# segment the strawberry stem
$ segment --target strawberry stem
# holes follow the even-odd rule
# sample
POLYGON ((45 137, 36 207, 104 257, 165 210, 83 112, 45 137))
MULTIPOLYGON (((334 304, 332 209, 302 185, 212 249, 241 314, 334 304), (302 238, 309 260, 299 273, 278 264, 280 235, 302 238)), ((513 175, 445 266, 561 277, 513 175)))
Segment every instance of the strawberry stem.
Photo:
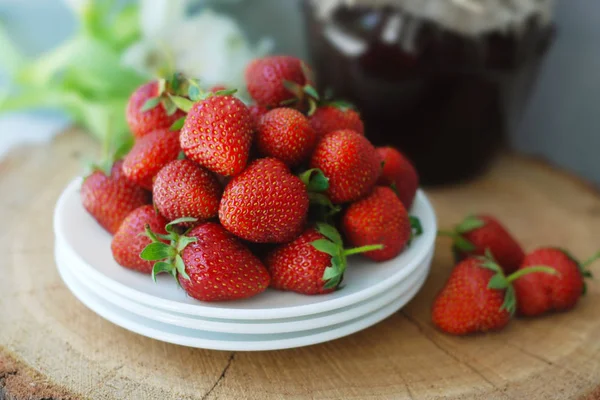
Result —
POLYGON ((376 244, 378 245, 368 245, 360 247, 344 250, 344 255, 346 256, 353 255, 366 252, 380 250, 384 248, 385 247, 381 244, 376 244))
POLYGON ((525 275, 538 272, 547 273, 551 275, 558 275, 558 272, 554 269, 550 267, 546 266, 534 266, 521 269, 515 272, 505 279, 510 283, 511 283, 525 275))
POLYGON ((584 269, 586 268, 599 259, 600 259, 600 251, 594 255, 590 258, 581 264, 584 269))

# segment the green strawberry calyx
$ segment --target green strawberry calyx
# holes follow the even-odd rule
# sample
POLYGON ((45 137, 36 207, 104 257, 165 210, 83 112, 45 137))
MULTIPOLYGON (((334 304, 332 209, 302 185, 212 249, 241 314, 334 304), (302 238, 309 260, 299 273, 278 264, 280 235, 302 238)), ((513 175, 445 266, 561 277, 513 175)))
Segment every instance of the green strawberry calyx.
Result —
POLYGON ((383 245, 379 244, 374 245, 370 245, 349 249, 344 249, 343 241, 340 234, 336 228, 331 225, 323 223, 316 223, 316 230, 324 236, 324 239, 319 239, 311 243, 314 248, 331 256, 331 266, 326 268, 322 278, 324 282, 324 289, 329 289, 338 288, 342 281, 347 265, 347 257, 356 254, 383 249, 383 245))
POLYGON ((299 175, 300 180, 306 185, 310 204, 318 206, 322 208, 320 218, 326 221, 328 221, 335 215, 340 212, 342 208, 338 205, 334 205, 329 198, 324 192, 329 188, 329 180, 320 169, 314 168, 315 169, 310 169, 304 172, 299 175))
POLYGON ((409 246, 411 245, 413 240, 420 236, 424 233, 424 230, 421 222, 419 218, 413 215, 409 216, 409 220, 411 228, 411 234, 409 240, 407 244, 409 246))
POLYGON ((158 94, 154 97, 150 98, 144 103, 140 109, 140 112, 146 112, 156 107, 161 103, 169 116, 173 115, 177 111, 178 107, 172 99, 172 96, 179 96, 187 94, 186 90, 190 80, 186 78, 181 74, 175 72, 169 79, 164 78, 158 79, 158 94))
POLYGON ((476 246, 464 237, 463 235, 481 228, 486 225, 485 221, 475 216, 468 216, 459 224, 455 227, 453 231, 439 231, 438 236, 447 236, 453 238, 453 250, 464 253, 469 253, 477 250, 476 246))
MULTIPOLYGON (((237 89, 224 90, 213 92, 206 92, 201 89, 198 80, 184 77, 182 74, 177 73, 172 75, 170 79, 158 79, 159 86, 158 95, 147 100, 139 111, 144 112, 150 110, 161 104, 162 104, 169 116, 173 115, 178 110, 182 110, 187 114, 195 103, 206 99, 213 96, 221 96, 232 95, 236 93, 237 89)), ((178 131, 183 127, 186 117, 182 117, 173 123, 169 130, 173 131, 178 131)))
POLYGON ((488 289, 499 290, 504 290, 504 301, 500 309, 501 310, 506 310, 511 316, 515 313, 517 305, 517 300, 514 288, 512 284, 514 281, 528 274, 540 272, 555 275, 558 273, 555 269, 545 266, 533 266, 517 270, 517 271, 507 277, 504 273, 501 267, 495 260, 489 249, 487 249, 485 256, 476 257, 480 262, 480 267, 488 269, 495 273, 490 280, 488 284, 488 289))
POLYGON ((150 227, 146 224, 145 232, 140 234, 149 237, 152 242, 145 247, 140 254, 141 258, 147 261, 156 261, 153 267, 152 274, 152 278, 156 283, 156 276, 162 273, 168 273, 179 282, 178 277, 180 275, 190 281, 190 276, 186 273, 184 261, 181 256, 181 252, 190 244, 196 242, 198 238, 185 236, 189 231, 189 229, 181 235, 178 231, 177 224, 198 222, 196 218, 181 218, 168 223, 165 228, 168 234, 158 234, 151 231, 150 227))
POLYGON ((310 82, 314 82, 314 75, 308 66, 302 61, 301 67, 305 80, 306 84, 303 86, 295 82, 284 80, 282 83, 285 88, 295 96, 290 99, 281 102, 280 106, 284 107, 298 104, 302 104, 306 100, 309 106, 308 116, 312 115, 316 110, 320 101, 320 96, 318 92, 310 82))

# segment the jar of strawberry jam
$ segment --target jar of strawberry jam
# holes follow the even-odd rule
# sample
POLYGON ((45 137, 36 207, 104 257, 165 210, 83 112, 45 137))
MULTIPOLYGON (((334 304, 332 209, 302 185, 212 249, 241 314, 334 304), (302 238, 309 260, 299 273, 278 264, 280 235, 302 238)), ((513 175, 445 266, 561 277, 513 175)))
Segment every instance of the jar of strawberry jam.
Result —
POLYGON ((308 40, 313 65, 320 90, 354 103, 363 116, 368 137, 377 145, 394 145, 415 162, 424 183, 429 184, 451 183, 469 178, 484 170, 504 143, 507 132, 515 127, 524 108, 540 62, 553 36, 553 0, 304 0, 308 40))

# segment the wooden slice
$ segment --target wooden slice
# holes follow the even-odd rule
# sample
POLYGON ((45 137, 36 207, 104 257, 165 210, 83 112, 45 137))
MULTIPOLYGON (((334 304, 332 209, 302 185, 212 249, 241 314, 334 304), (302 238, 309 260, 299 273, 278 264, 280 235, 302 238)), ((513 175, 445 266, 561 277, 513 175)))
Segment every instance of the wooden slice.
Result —
MULTIPOLYGON (((20 400, 29 399, 294 399, 600 399, 600 355, 600 283, 591 282, 589 293, 572 312, 529 320, 517 320, 501 333, 459 338, 439 333, 430 322, 430 304, 452 269, 448 240, 440 238, 431 277, 415 300, 387 320, 360 333, 325 344, 291 350, 253 353, 208 351, 170 345, 133 334, 106 321, 89 311, 70 294, 57 274, 53 258, 52 212, 57 197, 72 177, 82 172, 82 159, 93 159, 98 148, 91 138, 74 130, 60 136, 50 145, 19 149, 0 162, 0 255, 0 398, 20 400)), ((451 226, 468 213, 484 211, 499 215, 529 251, 540 245, 565 245, 582 258, 600 248, 600 198, 597 192, 577 179, 534 160, 508 154, 500 158, 493 169, 482 179, 464 186, 430 190, 442 228, 451 226)), ((600 274, 598 265, 592 270, 600 274)))

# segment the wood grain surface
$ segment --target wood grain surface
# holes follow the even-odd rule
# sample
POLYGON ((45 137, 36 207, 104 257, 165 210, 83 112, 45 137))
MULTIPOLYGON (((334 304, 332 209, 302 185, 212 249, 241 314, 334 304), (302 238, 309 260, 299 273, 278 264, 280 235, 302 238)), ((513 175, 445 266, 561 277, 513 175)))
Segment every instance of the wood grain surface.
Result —
MULTIPOLYGON (((591 283, 589 293, 573 312, 531 320, 517 320, 500 333, 460 338, 448 336, 436 331, 430 321, 430 304, 452 268, 448 241, 440 238, 431 276, 418 296, 401 311, 370 329, 329 343, 291 350, 253 353, 208 351, 166 344, 130 333, 96 316, 73 297, 61 281, 53 260, 52 210, 63 187, 82 170, 83 159, 93 159, 98 147, 86 135, 72 130, 58 137, 51 145, 18 149, 0 162, 0 299, 0 399, 151 399, 170 400, 199 399, 521 399, 595 399, 600 397, 600 283, 591 283)), ((578 180, 534 160, 506 154, 484 178, 465 186, 428 190, 438 213, 441 227, 452 225, 468 212, 487 211, 498 215, 530 250, 541 244, 568 246, 577 256, 588 256, 600 247, 600 197, 594 190, 578 180)), ((592 270, 600 275, 598 265, 592 270)))

